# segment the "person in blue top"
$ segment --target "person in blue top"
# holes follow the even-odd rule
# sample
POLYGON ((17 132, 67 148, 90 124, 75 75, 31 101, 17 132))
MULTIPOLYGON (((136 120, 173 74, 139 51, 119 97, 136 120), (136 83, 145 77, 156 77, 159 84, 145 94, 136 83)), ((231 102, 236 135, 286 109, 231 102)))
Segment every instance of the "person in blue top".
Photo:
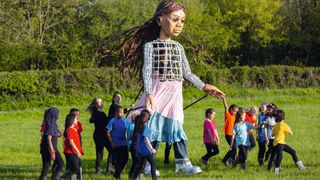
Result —
POLYGON ((278 109, 276 105, 273 103, 271 103, 267 105, 267 109, 265 125, 266 125, 265 132, 266 144, 268 144, 268 149, 265 156, 265 162, 269 161, 268 162, 268 166, 267 169, 270 170, 274 164, 275 157, 276 153, 274 148, 273 147, 274 138, 276 138, 272 135, 272 131, 274 127, 276 124, 276 113, 278 109))
POLYGON ((264 163, 264 158, 266 150, 266 146, 265 129, 266 113, 267 107, 267 103, 262 103, 259 109, 260 115, 259 113, 258 120, 258 125, 260 125, 260 127, 258 129, 258 134, 257 139, 259 147, 258 155, 257 158, 260 166, 262 166, 264 163))
POLYGON ((150 119, 151 113, 147 110, 143 110, 140 114, 136 119, 136 122, 134 132, 135 141, 136 153, 136 164, 133 176, 133 179, 137 179, 141 172, 143 171, 146 161, 148 161, 151 166, 151 175, 153 180, 157 179, 156 172, 156 166, 154 158, 156 151, 151 144, 150 140, 151 138, 151 132, 147 124, 150 119))
POLYGON ((112 119, 110 121, 106 127, 107 129, 107 135, 112 147, 112 157, 114 157, 115 161, 115 172, 113 175, 116 179, 120 179, 121 172, 124 168, 128 160, 128 150, 126 134, 127 129, 130 122, 131 121, 126 118, 124 118, 124 109, 120 106, 115 107, 116 112, 116 116, 112 119))
POLYGON ((258 128, 260 126, 254 126, 251 124, 247 122, 245 122, 246 113, 244 109, 240 107, 236 115, 236 123, 233 130, 233 134, 230 147, 231 149, 235 141, 236 143, 237 148, 238 146, 239 152, 238 156, 233 163, 233 166, 235 166, 240 163, 241 170, 246 168, 246 165, 247 153, 250 148, 251 144, 249 138, 248 132, 249 130, 258 128))

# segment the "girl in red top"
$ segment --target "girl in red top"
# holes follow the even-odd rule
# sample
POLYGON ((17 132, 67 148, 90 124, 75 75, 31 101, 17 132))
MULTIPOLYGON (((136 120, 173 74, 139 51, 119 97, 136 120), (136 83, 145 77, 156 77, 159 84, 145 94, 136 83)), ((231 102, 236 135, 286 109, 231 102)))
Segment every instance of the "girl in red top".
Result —
POLYGON ((71 180, 76 178, 80 168, 80 158, 82 157, 83 153, 80 141, 80 137, 76 127, 78 122, 76 117, 72 114, 68 114, 66 118, 65 125, 64 138, 65 136, 64 147, 64 152, 69 169, 64 176, 67 178, 71 176, 71 180))
POLYGON ((81 123, 79 119, 80 113, 80 111, 78 109, 74 108, 72 108, 69 113, 70 114, 74 115, 77 121, 77 123, 75 127, 76 128, 80 138, 80 143, 82 147, 82 139, 81 134, 83 130, 82 124, 81 123))
MULTIPOLYGON (((75 117, 77 121, 75 128, 77 129, 77 133, 79 134, 80 142, 81 148, 82 146, 82 138, 81 134, 83 130, 82 124, 81 123, 79 119, 80 113, 80 111, 78 109, 74 108, 72 108, 69 113, 69 114, 73 114, 75 117)), ((81 158, 80 161, 79 167, 80 167, 77 175, 79 180, 82 180, 82 167, 81 158)), ((69 169, 69 165, 67 161, 67 170, 69 169)))

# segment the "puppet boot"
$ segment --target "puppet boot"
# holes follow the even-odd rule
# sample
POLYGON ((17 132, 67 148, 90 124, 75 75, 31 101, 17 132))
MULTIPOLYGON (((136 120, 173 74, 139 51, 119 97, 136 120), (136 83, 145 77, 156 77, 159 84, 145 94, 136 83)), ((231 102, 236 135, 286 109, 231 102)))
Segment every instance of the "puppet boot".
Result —
POLYGON ((176 167, 175 165, 176 169, 175 171, 177 174, 180 170, 181 171, 187 175, 191 175, 195 174, 202 173, 202 172, 201 168, 197 166, 193 166, 190 161, 191 160, 186 160, 182 161, 180 160, 176 160, 176 167))

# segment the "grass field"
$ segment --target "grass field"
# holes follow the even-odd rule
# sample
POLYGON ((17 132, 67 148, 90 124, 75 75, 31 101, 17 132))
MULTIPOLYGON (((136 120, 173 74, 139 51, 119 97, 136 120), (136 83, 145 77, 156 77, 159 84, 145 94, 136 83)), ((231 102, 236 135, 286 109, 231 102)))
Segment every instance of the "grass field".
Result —
MULTIPOLYGON (((273 172, 266 171, 266 167, 258 167, 257 157, 258 147, 252 150, 248 156, 246 172, 242 171, 238 167, 234 168, 226 167, 220 162, 228 148, 227 144, 222 133, 224 111, 222 101, 211 98, 207 98, 198 103, 185 111, 185 121, 184 128, 189 139, 188 144, 188 153, 192 163, 201 166, 203 170, 202 174, 190 176, 186 176, 174 173, 174 159, 172 150, 170 156, 170 166, 163 166, 164 144, 161 144, 157 155, 157 165, 161 175, 159 179, 276 179, 320 179, 320 145, 319 141, 320 137, 320 94, 305 95, 275 94, 272 96, 264 96, 262 91, 255 97, 231 98, 227 99, 229 105, 234 103, 240 106, 247 107, 254 105, 258 106, 263 102, 273 102, 286 112, 286 123, 292 128, 294 135, 286 138, 288 144, 296 150, 298 156, 309 169, 304 172, 299 172, 289 155, 285 153, 282 165, 283 170, 280 176, 275 176, 273 172), (205 108, 214 107, 216 111, 216 116, 215 120, 221 141, 220 150, 220 154, 210 159, 208 166, 201 165, 200 157, 205 154, 205 147, 202 142, 202 124, 205 108)), ((30 110, 10 112, 0 112, 0 179, 35 179, 40 175, 41 165, 41 158, 39 152, 40 135, 39 130, 43 115, 44 109, 30 109, 30 110)), ((80 119, 84 127, 83 138, 84 150, 85 154, 83 158, 84 179, 112 179, 112 176, 95 176, 95 147, 92 136, 93 132, 93 125, 89 123, 89 114, 84 111, 86 105, 83 104, 76 107, 81 110, 80 119)), ((64 118, 71 107, 57 107, 60 111, 60 116, 58 122, 61 130, 64 118)), ((127 179, 127 175, 131 160, 122 174, 122 179, 127 179)), ((194 101, 197 98, 184 100, 186 105, 194 101)), ((62 150, 62 139, 59 139, 59 145, 60 153, 62 150)), ((106 152, 103 163, 105 164, 106 152)), ((107 104, 104 110, 108 110, 107 104)), ((144 179, 151 179, 149 176, 144 179)), ((127 101, 123 104, 129 104, 127 101)))

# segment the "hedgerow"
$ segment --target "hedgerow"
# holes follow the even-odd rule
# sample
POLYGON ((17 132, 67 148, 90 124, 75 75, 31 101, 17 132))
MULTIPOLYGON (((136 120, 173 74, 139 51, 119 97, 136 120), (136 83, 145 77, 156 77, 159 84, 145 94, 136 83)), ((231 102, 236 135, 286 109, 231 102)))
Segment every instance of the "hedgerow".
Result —
MULTIPOLYGON (((142 84, 138 77, 126 73, 121 77, 119 70, 115 68, 95 68, 92 69, 40 71, 12 72, 0 72, 0 110, 23 109, 45 106, 60 105, 70 105, 88 102, 93 96, 99 96, 110 97, 113 93, 118 92, 124 94, 126 98, 133 99, 138 92, 142 84)), ((234 92, 238 89, 284 89, 307 88, 315 88, 319 87, 320 81, 320 68, 316 68, 312 67, 304 68, 288 66, 277 66, 256 67, 250 67, 246 66, 227 69, 217 69, 209 67, 195 72, 204 82, 213 84, 225 91, 234 92)), ((193 91, 184 94, 187 97, 192 97, 200 91, 193 91)), ((191 83, 185 83, 185 90, 192 89, 191 83)))

